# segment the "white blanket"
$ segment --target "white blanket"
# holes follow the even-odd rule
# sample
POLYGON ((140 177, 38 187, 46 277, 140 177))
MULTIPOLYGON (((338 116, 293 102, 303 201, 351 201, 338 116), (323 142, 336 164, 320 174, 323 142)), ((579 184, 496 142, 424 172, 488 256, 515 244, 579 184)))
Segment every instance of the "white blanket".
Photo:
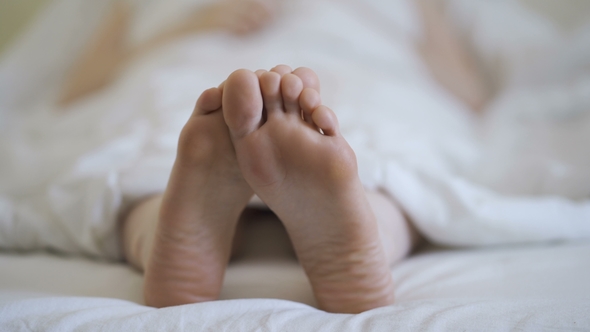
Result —
MULTIPOLYGON (((588 80, 580 76, 574 94, 562 94, 552 109, 536 104, 523 108, 521 95, 546 98, 544 87, 526 85, 525 73, 504 81, 506 89, 492 106, 489 118, 481 122, 431 80, 412 45, 420 35, 420 19, 409 1, 296 1, 289 4, 284 16, 272 28, 256 36, 239 39, 218 33, 185 38, 134 61, 111 87, 62 111, 53 106, 58 84, 97 20, 90 19, 101 5, 75 0, 57 0, 0 64, 0 247, 12 249, 50 248, 55 250, 114 258, 120 257, 116 220, 128 205, 147 195, 163 191, 174 158, 178 134, 201 90, 217 85, 234 69, 245 67, 253 70, 283 63, 314 68, 322 79, 324 103, 337 111, 344 134, 357 153, 361 178, 367 187, 381 188, 397 199, 422 233, 435 242, 452 245, 482 245, 590 237, 590 167, 588 150, 590 111, 586 90, 588 80), (80 31, 67 41, 58 42, 61 31, 80 31), (563 108, 574 100, 576 107, 563 108)), ((507 0, 496 2, 454 1, 451 7, 461 19, 461 10, 474 5, 477 20, 462 19, 480 45, 497 45, 497 49, 478 48, 483 58, 497 54, 510 61, 531 47, 548 48, 566 44, 547 21, 507 0), (512 24, 491 24, 513 11, 512 24), (503 37, 517 35, 519 42, 507 43, 503 37)), ((575 69, 585 65, 584 33, 570 42, 570 56, 579 60, 575 69)), ((566 79, 546 71, 545 80, 561 89, 566 79)))

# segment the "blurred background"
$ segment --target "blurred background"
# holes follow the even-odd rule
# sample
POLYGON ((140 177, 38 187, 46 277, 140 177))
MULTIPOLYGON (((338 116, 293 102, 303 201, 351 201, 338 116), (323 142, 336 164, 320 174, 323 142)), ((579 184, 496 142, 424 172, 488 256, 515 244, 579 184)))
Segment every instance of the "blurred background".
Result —
MULTIPOLYGON (((0 54, 4 51, 9 43, 22 31, 30 20, 45 6, 53 0, 2 0, 0 3, 0 54)), ((518 0, 545 15, 550 17, 565 29, 572 29, 579 25, 585 18, 590 11, 590 1, 586 0, 518 0)))
POLYGON ((24 29, 27 24, 44 6, 48 4, 51 0, 2 0, 0 3, 0 54, 4 51, 9 43, 15 39, 20 32, 24 29))
MULTIPOLYGON (((416 202, 426 198, 407 196, 403 186, 389 181, 386 188, 416 220, 438 224, 459 220, 497 220, 497 216, 472 212, 483 206, 481 198, 501 206, 504 198, 533 198, 540 208, 522 207, 531 213, 555 210, 542 199, 562 197, 585 203, 590 195, 589 153, 590 127, 590 0, 215 0, 0 0, 0 111, 0 155, 8 157, 0 182, 12 183, 5 192, 37 185, 59 181, 65 170, 77 170, 77 164, 92 165, 109 186, 108 174, 116 169, 126 187, 121 189, 130 202, 146 192, 163 191, 173 159, 178 135, 200 92, 219 83, 235 68, 269 68, 280 63, 314 68, 322 81, 322 101, 336 110, 345 136, 358 154, 361 177, 367 186, 385 185, 382 174, 396 174, 401 179, 415 177, 416 183, 437 191, 430 196, 445 199, 453 213, 425 215, 416 202), (239 6, 249 2, 276 4, 266 29, 247 35, 231 22, 260 23, 260 10, 251 10, 251 18, 239 6), (453 177, 459 177, 481 196, 469 207, 455 205, 453 177), (402 176, 388 166, 394 162, 409 170, 402 176), (150 174, 152 187, 147 188, 138 174, 150 174), (89 163, 81 163, 89 151, 96 154, 89 163), (38 171, 40 163, 45 166, 45 174, 38 171), (145 173, 135 171, 140 164, 145 173)), ((466 231, 459 226, 443 240, 464 245, 466 231)), ((503 216, 506 225, 518 224, 503 216)), ((507 238, 499 233, 497 243, 507 238)), ((521 211, 512 215, 518 221, 521 211)))

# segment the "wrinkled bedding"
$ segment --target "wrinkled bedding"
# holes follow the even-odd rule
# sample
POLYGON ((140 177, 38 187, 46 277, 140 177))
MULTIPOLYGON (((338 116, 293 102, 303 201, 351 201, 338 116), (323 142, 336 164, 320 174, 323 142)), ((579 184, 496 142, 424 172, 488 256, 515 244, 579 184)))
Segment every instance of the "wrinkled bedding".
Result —
MULTIPOLYGON (((248 330, 388 330, 509 330, 590 329, 590 260, 590 211, 590 156, 587 145, 590 140, 590 75, 584 69, 590 56, 589 30, 584 26, 566 36, 548 20, 511 0, 492 1, 448 0, 450 11, 498 93, 481 120, 434 82, 412 47, 421 32, 418 14, 408 1, 303 1, 291 3, 284 18, 271 31, 241 40, 218 32, 182 39, 140 58, 124 70, 112 86, 62 110, 55 106, 60 81, 106 10, 107 2, 56 0, 0 62, 0 248, 5 250, 0 255, 0 330, 169 330, 173 329, 248 330), (174 159, 178 135, 201 90, 218 85, 234 68, 268 68, 280 63, 314 68, 321 78, 323 102, 337 112, 343 133, 357 154, 361 178, 365 186, 385 191, 401 204, 422 234, 436 244, 472 247, 468 250, 427 251, 394 267, 397 304, 358 315, 327 314, 313 308, 314 301, 303 273, 294 261, 236 262, 228 268, 221 302, 202 303, 157 310, 141 305, 141 275, 126 266, 111 262, 122 258, 116 222, 121 212, 147 195, 163 191, 174 159), (17 254, 9 250, 50 249, 59 253, 91 255, 110 262, 36 254, 17 254), (543 242, 532 246, 480 248, 486 245, 543 242), (568 240, 564 243, 546 244, 551 240, 568 240), (547 56, 528 57, 538 51, 547 56)), ((151 33, 144 22, 160 7, 147 5, 136 15, 129 41, 137 42, 151 33)), ((158 25, 165 26, 176 12, 169 12, 158 25)))
MULTIPOLYGON (((51 248, 58 251, 114 258, 121 257, 115 224, 119 213, 144 196, 163 191, 173 161, 177 137, 201 90, 219 84, 234 68, 268 68, 278 63, 315 68, 323 82, 323 102, 337 111, 343 132, 357 154, 362 182, 368 187, 381 188, 396 199, 426 237, 439 244, 470 246, 590 237, 590 163, 586 145, 590 140, 590 107, 589 76, 569 61, 571 77, 553 77, 547 73, 533 85, 522 83, 531 78, 513 68, 524 68, 524 54, 565 44, 556 27, 512 1, 489 2, 450 1, 450 10, 464 27, 477 51, 505 67, 501 80, 505 89, 491 106, 486 119, 478 120, 431 79, 412 46, 420 34, 420 18, 409 1, 292 2, 274 28, 259 35, 241 39, 217 33, 185 38, 141 58, 129 66, 111 87, 61 111, 53 105, 59 80, 67 70, 67 62, 83 43, 82 32, 47 53, 38 51, 80 20, 71 18, 72 8, 87 16, 101 8, 74 0, 57 0, 4 59, 0 71, 2 126, 0 137, 0 247, 11 249, 51 248), (503 18, 513 38, 500 38, 508 34, 491 21, 504 11, 514 13, 503 18), (573 83, 574 90, 561 87, 568 78, 573 83)), ((552 58, 576 59, 580 69, 586 62, 588 33, 584 30, 568 39, 569 51, 552 58)), ((129 40, 136 39, 149 6, 137 14, 129 40)), ((92 31, 90 18, 78 31, 92 31)))

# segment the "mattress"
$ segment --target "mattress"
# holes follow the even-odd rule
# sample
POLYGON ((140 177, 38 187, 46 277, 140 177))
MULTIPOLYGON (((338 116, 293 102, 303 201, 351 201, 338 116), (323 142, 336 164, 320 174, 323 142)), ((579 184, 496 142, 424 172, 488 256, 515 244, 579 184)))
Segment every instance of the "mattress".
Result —
POLYGON ((454 250, 431 246, 421 249, 417 254, 393 267, 392 271, 396 284, 396 304, 355 315, 326 313, 315 308, 311 289, 301 268, 287 251, 275 250, 270 253, 258 243, 258 249, 251 249, 249 254, 231 263, 227 271, 220 301, 185 305, 160 309, 149 308, 142 304, 142 274, 124 264, 42 253, 0 253, 0 331, 54 330, 109 331, 134 330, 151 331, 174 330, 266 330, 289 331, 316 330, 328 331, 359 330, 389 331, 394 330, 532 330, 589 330, 590 324, 590 242, 570 242, 481 249, 454 250))

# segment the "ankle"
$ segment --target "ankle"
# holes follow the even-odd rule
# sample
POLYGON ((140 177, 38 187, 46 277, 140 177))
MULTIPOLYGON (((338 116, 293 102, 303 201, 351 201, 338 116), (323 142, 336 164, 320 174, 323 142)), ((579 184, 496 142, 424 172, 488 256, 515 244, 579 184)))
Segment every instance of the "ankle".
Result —
POLYGON ((121 229, 122 234, 122 243, 125 259, 135 267, 143 271, 146 268, 152 248, 158 222, 158 217, 163 195, 158 195, 144 200, 134 206, 123 221, 121 229))

